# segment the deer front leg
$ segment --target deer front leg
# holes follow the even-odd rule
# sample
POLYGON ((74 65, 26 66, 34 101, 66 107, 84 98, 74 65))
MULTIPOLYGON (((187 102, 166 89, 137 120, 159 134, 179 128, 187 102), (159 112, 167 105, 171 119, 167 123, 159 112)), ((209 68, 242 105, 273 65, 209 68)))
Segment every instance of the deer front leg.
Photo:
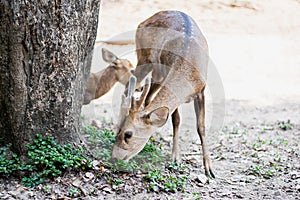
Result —
POLYGON ((203 162, 205 173, 206 176, 210 177, 215 178, 212 168, 210 157, 208 149, 206 145, 205 132, 205 103, 204 88, 199 95, 198 95, 194 101, 194 106, 196 115, 197 125, 197 131, 200 138, 201 143, 202 147, 203 158, 203 162))
POLYGON ((172 161, 180 162, 181 161, 179 153, 179 141, 178 133, 180 122, 180 117, 179 113, 178 108, 172 113, 172 117, 173 133, 173 140, 172 157, 172 161))

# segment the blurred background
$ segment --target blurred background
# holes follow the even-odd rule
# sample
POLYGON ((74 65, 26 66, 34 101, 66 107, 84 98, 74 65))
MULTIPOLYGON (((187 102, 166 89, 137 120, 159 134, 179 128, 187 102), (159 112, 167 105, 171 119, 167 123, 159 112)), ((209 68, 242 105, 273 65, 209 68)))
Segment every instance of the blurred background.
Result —
MULTIPOLYGON (((222 78, 225 89, 226 98, 245 99, 257 100, 261 103, 268 104, 272 104, 290 97, 300 97, 300 8, 300 4, 299 0, 288 0, 284 1, 272 0, 247 0, 243 1, 229 0, 204 0, 200 1, 196 0, 184 1, 160 0, 138 0, 134 1, 126 0, 103 0, 101 7, 97 41, 104 41, 128 31, 134 31, 138 24, 158 11, 161 10, 171 9, 183 11, 192 17, 199 25, 206 37, 209 45, 211 59, 215 64, 222 78)), ((134 41, 134 35, 124 35, 124 40, 129 40, 134 41)), ((97 66, 101 67, 99 63, 94 63, 93 68, 97 71, 97 66)))
MULTIPOLYGON (((197 0, 181 1, 165 0, 102 0, 97 38, 92 67, 92 73, 105 68, 107 64, 103 62, 101 55, 101 48, 105 47, 121 57, 127 58, 135 64, 136 60, 134 41, 135 30, 139 23, 161 10, 180 10, 191 16, 197 23, 204 34, 208 42, 211 61, 216 68, 224 88, 226 103, 225 123, 239 119, 244 119, 246 124, 253 119, 261 117, 263 121, 292 118, 295 123, 299 123, 300 110, 298 110, 300 102, 300 0, 287 0, 283 1, 277 0, 197 0), (105 41, 124 41, 129 45, 108 45, 105 41), (264 115, 256 110, 270 106, 266 112, 273 112, 274 115, 264 115)), ((97 119, 103 122, 114 122, 118 114, 119 96, 123 90, 123 86, 117 84, 115 88, 99 100, 94 101, 83 109, 84 123, 90 123, 90 119, 97 119)), ((195 133, 195 127, 193 107, 185 104, 181 109, 188 115, 182 114, 188 120, 184 120, 181 129, 185 132, 191 130, 195 133)), ((211 126, 212 117, 211 98, 208 93, 207 114, 207 128, 211 126)))

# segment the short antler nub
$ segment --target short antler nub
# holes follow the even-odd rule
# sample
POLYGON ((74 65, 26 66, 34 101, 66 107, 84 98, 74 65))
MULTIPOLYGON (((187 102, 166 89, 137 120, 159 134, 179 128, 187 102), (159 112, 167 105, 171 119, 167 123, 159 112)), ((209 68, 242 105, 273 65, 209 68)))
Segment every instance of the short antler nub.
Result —
POLYGON ((122 96, 122 99, 120 111, 119 118, 118 126, 120 126, 122 122, 129 113, 129 111, 132 105, 132 99, 134 98, 133 96, 136 85, 136 77, 132 75, 131 74, 129 81, 128 89, 127 93, 127 97, 124 93, 122 96))
MULTIPOLYGON (((131 74, 129 81, 128 89, 127 94, 127 95, 126 97, 124 93, 122 96, 121 109, 121 111, 126 109, 126 114, 127 116, 130 108, 131 108, 131 104, 132 100, 134 97, 133 97, 136 85, 136 77, 132 75, 131 74)), ((122 112, 121 114, 123 114, 122 112)))
POLYGON ((129 97, 133 96, 135 89, 137 80, 135 76, 131 75, 129 80, 129 84, 128 89, 127 97, 129 97))
POLYGON ((140 97, 137 101, 134 102, 133 109, 134 111, 138 111, 139 109, 145 101, 145 100, 150 89, 150 83, 151 85, 150 79, 148 76, 145 81, 145 85, 144 85, 142 93, 140 97))
POLYGON ((150 84, 151 84, 149 76, 148 78, 146 78, 142 93, 139 99, 137 100, 135 100, 134 95, 137 80, 136 77, 132 75, 129 80, 127 95, 127 97, 124 93, 122 96, 121 108, 119 118, 119 123, 117 124, 121 125, 122 122, 125 117, 129 115, 129 111, 136 112, 138 111, 145 101, 145 100, 150 89, 150 84))

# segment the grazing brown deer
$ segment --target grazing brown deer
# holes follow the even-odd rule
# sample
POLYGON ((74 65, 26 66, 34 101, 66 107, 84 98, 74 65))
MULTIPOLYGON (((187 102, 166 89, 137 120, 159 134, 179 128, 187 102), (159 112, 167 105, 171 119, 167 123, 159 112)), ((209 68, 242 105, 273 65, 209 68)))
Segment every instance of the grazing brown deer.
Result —
POLYGON ((85 91, 84 97, 84 101, 83 105, 89 104, 91 100, 96 99, 102 96, 108 92, 114 85, 117 81, 124 85, 127 83, 131 74, 131 70, 133 70, 134 69, 130 61, 126 59, 121 59, 119 58, 111 52, 104 48, 102 48, 102 56, 104 61, 111 64, 108 67, 103 70, 96 73, 91 73, 88 79, 85 91))
POLYGON ((119 159, 128 160, 140 152, 157 128, 163 126, 166 122, 170 114, 172 115, 173 133, 173 143, 172 156, 173 160, 179 160, 178 133, 180 118, 178 107, 182 104, 194 100, 194 107, 197 120, 197 131, 201 141, 202 146, 204 170, 207 176, 214 177, 205 136, 205 103, 204 90, 206 82, 208 59, 208 49, 206 41, 203 35, 193 19, 182 12, 176 11, 161 11, 146 20, 139 25, 136 34, 136 41, 138 64, 133 76, 130 79, 127 92, 127 96, 123 95, 116 142, 113 149, 112 158, 119 159), (150 72, 152 72, 152 83, 150 87, 150 80, 148 77, 140 98, 136 100, 133 96, 136 86, 150 72))

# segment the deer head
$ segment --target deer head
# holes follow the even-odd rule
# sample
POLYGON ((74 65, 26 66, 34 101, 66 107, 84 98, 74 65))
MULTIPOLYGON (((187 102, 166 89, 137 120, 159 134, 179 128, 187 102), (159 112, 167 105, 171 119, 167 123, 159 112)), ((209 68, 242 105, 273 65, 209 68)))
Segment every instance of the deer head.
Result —
POLYGON ((104 48, 102 48, 102 57, 104 61, 110 64, 108 67, 101 71, 96 73, 90 73, 90 75, 87 81, 84 97, 84 101, 83 103, 84 105, 89 104, 91 100, 99 98, 110 90, 116 82, 119 82, 124 85, 127 84, 128 81, 133 70, 134 70, 133 66, 129 60, 125 59, 118 58, 118 57, 108 50, 104 48))
POLYGON ((128 81, 130 77, 131 73, 130 73, 134 68, 130 61, 126 59, 123 59, 119 58, 111 52, 108 50, 104 48, 102 48, 102 57, 105 62, 110 63, 109 67, 111 67, 115 69, 115 74, 117 81, 124 85, 127 84, 128 81))
POLYGON ((163 126, 166 122, 168 118, 169 113, 169 109, 166 107, 160 107, 156 109, 149 111, 145 110, 144 104, 145 100, 150 88, 150 79, 148 78, 146 79, 141 96, 137 99, 133 97, 136 85, 136 77, 131 76, 129 82, 127 97, 123 93, 121 107, 120 116, 118 124, 118 128, 116 142, 113 149, 112 158, 128 160, 140 152, 143 148, 151 136, 154 131, 159 127, 163 126))

